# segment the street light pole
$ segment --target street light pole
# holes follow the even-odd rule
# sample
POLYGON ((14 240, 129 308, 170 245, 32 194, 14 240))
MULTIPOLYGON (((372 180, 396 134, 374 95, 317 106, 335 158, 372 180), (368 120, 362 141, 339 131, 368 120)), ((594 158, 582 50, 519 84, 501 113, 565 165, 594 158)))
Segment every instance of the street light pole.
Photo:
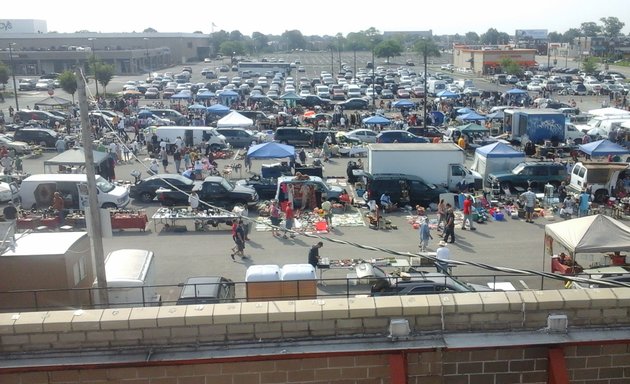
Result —
POLYGON ((334 74, 334 55, 333 46, 331 45, 331 76, 335 75, 334 74))
POLYGON ((375 108, 375 94, 376 96, 375 89, 375 70, 374 51, 374 42, 372 45, 372 102, 374 110, 375 108))
POLYGON ((145 41, 146 59, 148 70, 148 76, 147 81, 151 81, 151 65, 149 57, 148 42, 149 38, 145 37, 142 39, 145 41))
POLYGON ((426 128, 427 126, 427 85, 428 80, 427 63, 427 54, 428 56, 427 47, 427 40, 423 38, 424 45, 423 50, 424 75, 424 105, 423 110, 424 108, 423 119, 423 127, 426 128))
POLYGON ((19 111, 18 95, 17 94, 18 89, 16 83, 15 72, 15 68, 12 53, 12 46, 16 44, 14 43, 9 43, 10 62, 11 64, 12 79, 14 91, 15 102, 16 108, 16 112, 19 111))
POLYGON ((95 47, 94 42, 97 38, 88 38, 88 41, 90 41, 92 46, 92 55, 93 63, 94 77, 96 93, 96 97, 98 100, 99 94, 98 86, 97 73, 97 65, 95 53, 95 47))

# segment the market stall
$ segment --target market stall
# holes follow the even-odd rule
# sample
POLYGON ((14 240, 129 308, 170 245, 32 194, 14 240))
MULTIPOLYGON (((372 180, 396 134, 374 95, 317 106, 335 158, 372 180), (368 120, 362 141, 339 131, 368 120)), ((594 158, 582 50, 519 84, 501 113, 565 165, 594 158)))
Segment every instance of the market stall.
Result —
POLYGON ((144 210, 135 211, 127 210, 120 210, 116 211, 112 210, 110 212, 112 230, 134 229, 138 229, 145 232, 146 224, 148 223, 148 219, 146 214, 144 210))
MULTIPOLYGON (((516 150, 507 144, 500 142, 496 142, 476 149, 474 158, 471 170, 479 172, 485 185, 487 177, 490 173, 497 173, 503 171, 508 171, 512 169, 521 162, 525 161, 525 153, 516 150)), ((487 187, 491 186, 483 185, 487 187)))
MULTIPOLYGON (((222 229, 226 230, 231 229, 232 221, 239 218, 238 214, 217 209, 213 209, 194 211, 188 207, 160 207, 151 218, 154 224, 154 231, 157 231, 157 225, 160 224, 169 229, 177 228, 177 224, 183 222, 183 227, 188 222, 195 222, 195 230, 209 228, 207 224, 216 229, 222 229)), ((187 230, 182 228, 181 231, 187 230)))
MULTIPOLYGON (((83 148, 75 147, 74 148, 67 150, 48 160, 44 160, 44 173, 85 173, 85 153, 83 148)), ((108 160, 110 155, 106 152, 93 151, 94 163, 97 174, 106 178, 112 172, 108 160)))
POLYGON ((608 216, 599 214, 546 225, 545 230, 545 249, 543 261, 547 256, 551 256, 551 273, 570 274, 578 273, 584 267, 592 267, 608 265, 612 262, 606 253, 630 251, 630 227, 608 216), (569 257, 562 258, 554 249, 556 245, 566 250, 569 257))

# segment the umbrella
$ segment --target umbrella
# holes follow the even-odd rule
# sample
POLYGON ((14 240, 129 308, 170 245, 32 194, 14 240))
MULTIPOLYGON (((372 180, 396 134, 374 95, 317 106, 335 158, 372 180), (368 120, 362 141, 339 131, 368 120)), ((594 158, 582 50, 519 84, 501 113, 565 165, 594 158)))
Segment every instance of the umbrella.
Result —
POLYGON ((206 110, 206 107, 203 105, 199 104, 195 104, 188 107, 188 110, 206 110))
POLYGON ((207 112, 212 113, 219 114, 226 113, 230 111, 230 108, 221 104, 215 104, 206 108, 207 112))
POLYGON ((398 108, 406 108, 415 106, 415 105, 412 101, 403 99, 404 100, 399 100, 393 103, 392 104, 393 107, 398 108))
POLYGON ((441 98, 458 98, 459 96, 459 95, 453 92, 446 90, 440 91, 442 92, 437 93, 437 96, 441 98))
POLYGON ((385 125, 390 124, 390 120, 384 117, 379 115, 375 115, 364 119, 362 120, 363 124, 370 125, 385 125))
POLYGON ((467 114, 473 112, 475 112, 471 109, 466 107, 462 108, 459 108, 457 111, 457 113, 462 114, 467 114))

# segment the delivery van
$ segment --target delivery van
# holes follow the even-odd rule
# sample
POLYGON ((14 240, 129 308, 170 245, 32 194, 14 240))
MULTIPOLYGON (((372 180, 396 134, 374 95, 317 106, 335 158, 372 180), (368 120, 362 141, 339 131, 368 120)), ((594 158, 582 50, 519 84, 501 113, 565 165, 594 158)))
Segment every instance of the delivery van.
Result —
MULTIPOLYGON (((154 253, 148 250, 136 249, 120 249, 109 253, 106 257, 105 262, 105 268, 107 279, 109 307, 128 307, 159 306, 161 303, 161 296, 157 294, 156 287, 155 269, 153 261, 154 253)), ((93 293, 95 304, 101 304, 98 290, 95 289, 93 293)), ((98 281, 94 280, 93 288, 98 288, 98 281)))
POLYGON ((227 146, 226 138, 217 132, 215 128, 200 126, 164 126, 156 128, 155 132, 159 142, 162 141, 175 145, 174 144, 178 137, 182 139, 185 144, 190 147, 199 145, 204 141, 208 143, 214 151, 228 147, 227 146))
MULTIPOLYGON (((20 186, 19 195, 22 207, 26 209, 40 209, 50 207, 52 204, 54 192, 60 192, 63 196, 65 209, 84 209, 87 204, 87 174, 37 174, 30 176, 23 180, 20 186)), ((130 202, 129 191, 126 187, 117 186, 97 174, 96 179, 97 196, 99 205, 103 209, 114 208, 125 208, 130 202)))

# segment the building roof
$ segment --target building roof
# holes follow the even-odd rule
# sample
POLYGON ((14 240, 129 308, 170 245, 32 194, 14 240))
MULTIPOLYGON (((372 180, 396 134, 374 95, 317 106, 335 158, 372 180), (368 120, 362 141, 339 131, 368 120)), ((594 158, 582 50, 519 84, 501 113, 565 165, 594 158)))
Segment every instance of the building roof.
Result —
POLYGON ((15 249, 8 248, 0 257, 23 256, 35 256, 58 255, 63 255, 78 241, 87 236, 87 232, 50 232, 46 233, 32 233, 16 234, 16 244, 15 249))

